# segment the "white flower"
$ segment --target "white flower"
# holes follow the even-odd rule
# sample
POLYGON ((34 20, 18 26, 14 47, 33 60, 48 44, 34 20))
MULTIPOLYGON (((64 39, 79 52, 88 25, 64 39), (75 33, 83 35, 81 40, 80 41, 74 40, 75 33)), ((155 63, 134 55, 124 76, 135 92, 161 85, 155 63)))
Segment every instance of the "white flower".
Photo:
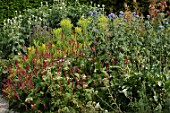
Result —
POLYGON ((32 101, 34 99, 31 97, 28 98, 27 99, 26 97, 25 102, 32 101))
POLYGON ((100 7, 100 4, 96 5, 99 7, 100 7))
POLYGON ((21 16, 23 15, 19 15, 19 18, 23 17, 21 16))
POLYGON ((43 18, 39 17, 39 20, 42 21, 42 19, 43 18))
POLYGON ((86 79, 86 75, 84 73, 83 78, 84 79, 86 79))
POLYGON ((4 23, 6 23, 6 20, 4 20, 4 23))
POLYGON ((158 86, 161 86, 162 84, 162 82, 160 81, 158 81, 158 86))
POLYGON ((7 22, 8 23, 10 23, 10 19, 8 17, 7 22))
POLYGON ((95 107, 97 109, 101 108, 100 107, 100 106, 99 102, 98 102, 95 107))
MULTIPOLYGON (((57 76, 56 78, 57 80, 61 80, 63 78, 61 76, 57 76)), ((57 73, 60 74, 62 73, 57 73)))
POLYGON ((155 101, 158 101, 158 97, 157 96, 153 96, 155 101))
POLYGON ((62 10, 62 7, 59 8, 62 10))
POLYGON ((41 1, 41 6, 42 8, 43 4, 41 1))
POLYGON ((104 8, 105 6, 103 3, 102 7, 104 8))
POLYGON ((48 2, 46 2, 46 6, 48 6, 48 2))

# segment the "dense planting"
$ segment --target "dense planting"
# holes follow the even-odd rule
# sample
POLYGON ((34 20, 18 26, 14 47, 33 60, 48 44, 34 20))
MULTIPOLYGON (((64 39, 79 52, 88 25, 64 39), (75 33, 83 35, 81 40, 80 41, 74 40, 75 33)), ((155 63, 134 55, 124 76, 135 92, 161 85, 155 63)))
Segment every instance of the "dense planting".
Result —
MULTIPOLYGON (((20 28, 12 28, 11 26, 16 24, 7 24, 10 28, 6 35, 10 34, 9 39, 13 39, 15 45, 16 39, 19 39, 17 44, 21 49, 23 51, 13 51, 13 55, 9 56, 14 58, 10 61, 6 62, 5 71, 3 71, 3 79, 5 74, 7 75, 2 84, 4 94, 9 100, 10 104, 10 108, 23 113, 37 112, 39 113, 82 112, 106 112, 122 113, 127 112, 152 113, 168 113, 170 105, 170 35, 169 18, 163 18, 165 17, 164 13, 159 13, 157 18, 152 18, 149 14, 147 17, 143 17, 134 12, 126 12, 120 11, 118 15, 111 13, 109 15, 105 15, 103 11, 97 8, 83 6, 80 8, 87 8, 86 13, 82 15, 82 10, 76 9, 77 8, 71 10, 72 6, 66 8, 69 9, 61 10, 67 4, 57 4, 58 7, 52 8, 49 13, 46 7, 42 7, 43 14, 46 15, 37 22, 32 19, 21 21, 17 21, 20 26, 20 22, 22 22, 23 26, 27 26, 23 32, 20 28), (20 38, 12 38, 14 33, 8 32, 11 30, 19 31, 16 33, 23 33, 20 38), (76 11, 77 15, 72 15, 67 11, 76 11), (28 39, 22 38, 26 33, 29 38, 28 39), (55 17, 56 15, 60 15, 60 17, 55 17), (47 27, 51 25, 53 27, 47 27), (34 26, 32 31, 32 26, 34 26)), ((39 14, 39 10, 27 13, 35 13, 34 16, 39 14)), ((0 69, 2 74, 3 66, 0 69)))

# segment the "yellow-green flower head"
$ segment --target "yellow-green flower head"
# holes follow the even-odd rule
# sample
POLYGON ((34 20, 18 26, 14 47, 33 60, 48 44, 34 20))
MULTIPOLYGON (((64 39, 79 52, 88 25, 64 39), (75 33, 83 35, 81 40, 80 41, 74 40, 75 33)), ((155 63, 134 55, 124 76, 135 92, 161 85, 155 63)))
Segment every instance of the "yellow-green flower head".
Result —
POLYGON ((53 29, 53 32, 55 36, 60 36, 62 32, 62 29, 60 28, 56 28, 58 29, 53 29))
POLYGON ((63 27, 72 27, 71 21, 67 19, 63 19, 62 21, 61 19, 60 26, 63 27))
POLYGON ((31 51, 31 47, 28 47, 28 51, 30 52, 31 51))
POLYGON ((28 47, 28 56, 34 54, 35 50, 34 46, 30 46, 32 47, 28 47))
POLYGON ((34 51, 34 46, 30 46, 32 47, 28 47, 28 52, 34 51))
POLYGON ((81 34, 82 32, 82 28, 80 27, 75 27, 75 28, 77 34, 81 34))
POLYGON ((47 47, 46 46, 45 44, 42 44, 42 48, 43 50, 47 47))
POLYGON ((103 14, 99 19, 99 23, 107 24, 105 23, 107 23, 107 19, 103 14))
POLYGON ((81 27, 85 27, 89 26, 90 22, 90 18, 84 19, 86 18, 80 18, 78 21, 78 25, 81 27))

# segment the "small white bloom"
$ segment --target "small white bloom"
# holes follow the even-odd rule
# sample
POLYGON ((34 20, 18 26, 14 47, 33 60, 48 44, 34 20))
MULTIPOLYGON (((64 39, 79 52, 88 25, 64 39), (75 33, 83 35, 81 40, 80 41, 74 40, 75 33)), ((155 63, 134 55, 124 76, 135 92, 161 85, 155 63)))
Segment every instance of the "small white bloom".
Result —
POLYGON ((6 23, 6 20, 4 20, 4 23, 6 23))
POLYGON ((10 23, 10 19, 8 17, 7 22, 8 23, 10 23))
POLYGON ((100 4, 96 5, 99 7, 100 7, 100 4))
POLYGON ((86 79, 86 75, 84 73, 83 78, 84 79, 86 79))
POLYGON ((48 7, 48 2, 46 2, 46 6, 48 7))
MULTIPOLYGON (((61 80, 63 78, 61 76, 57 76, 56 78, 57 80, 61 80)), ((60 72, 59 74, 61 74, 60 72)))
POLYGON ((157 96, 153 96, 155 101, 158 101, 158 97, 157 96))
POLYGON ((62 10, 62 7, 59 8, 62 10))
POLYGON ((16 22, 15 18, 13 21, 14 25, 16 22))
POLYGON ((104 8, 105 6, 103 3, 102 7, 104 8))
POLYGON ((21 16, 23 15, 19 15, 19 18, 23 17, 21 16))
POLYGON ((39 17, 39 20, 42 21, 42 19, 43 18, 39 17))
POLYGON ((41 1, 41 6, 42 8, 43 4, 41 1))
POLYGON ((158 86, 161 86, 162 84, 162 82, 160 81, 158 81, 158 86))
POLYGON ((27 99, 26 97, 25 102, 32 101, 34 99, 31 97, 28 98, 27 99))
POLYGON ((99 102, 98 102, 95 107, 97 109, 101 108, 100 107, 100 106, 99 102))

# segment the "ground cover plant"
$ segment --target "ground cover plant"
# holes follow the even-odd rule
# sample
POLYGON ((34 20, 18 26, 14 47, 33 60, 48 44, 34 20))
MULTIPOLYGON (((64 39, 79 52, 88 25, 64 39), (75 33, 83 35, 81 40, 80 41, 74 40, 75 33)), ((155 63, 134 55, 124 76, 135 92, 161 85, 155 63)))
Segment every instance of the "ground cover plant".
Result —
POLYGON ((47 27, 39 25, 35 26, 35 31, 32 36, 29 47, 26 47, 26 44, 22 44, 22 48, 26 53, 15 55, 15 57, 6 68, 7 70, 7 78, 2 85, 4 94, 9 100, 10 108, 20 112, 26 113, 35 112, 41 113, 82 112, 98 112, 129 113, 133 112, 142 113, 168 113, 170 105, 170 51, 170 35, 169 18, 165 18, 163 13, 158 14, 158 18, 152 18, 148 14, 147 17, 140 16, 135 12, 125 13, 127 12, 120 11, 118 15, 111 13, 109 15, 105 15, 95 9, 93 9, 86 13, 89 16, 80 16, 75 22, 74 18, 65 18, 58 20, 59 24, 47 31, 47 27))

